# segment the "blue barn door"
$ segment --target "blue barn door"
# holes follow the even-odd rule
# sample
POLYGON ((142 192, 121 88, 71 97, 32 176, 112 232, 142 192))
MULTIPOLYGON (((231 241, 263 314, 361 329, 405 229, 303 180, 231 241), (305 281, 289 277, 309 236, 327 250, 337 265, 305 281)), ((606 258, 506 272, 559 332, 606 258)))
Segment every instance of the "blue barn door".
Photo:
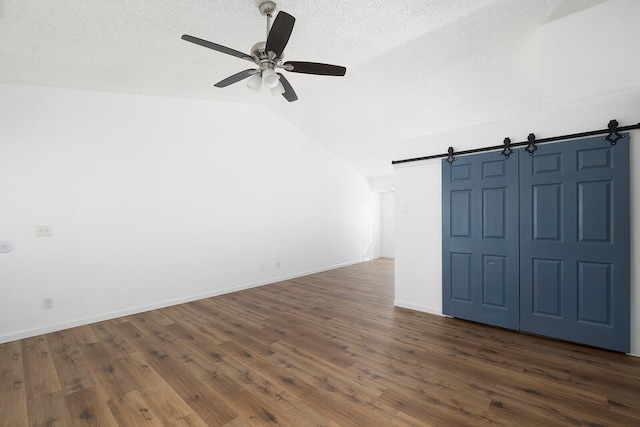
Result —
POLYGON ((443 161, 442 171, 443 199, 443 313, 455 317, 518 330, 519 291, 518 278, 518 160, 515 152, 509 160, 495 152, 458 158, 451 166, 443 161))
POLYGON ((623 352, 630 351, 629 162, 628 134, 613 146, 599 137, 542 146, 532 157, 520 152, 520 201, 521 223, 520 248, 520 327, 523 331, 623 352))

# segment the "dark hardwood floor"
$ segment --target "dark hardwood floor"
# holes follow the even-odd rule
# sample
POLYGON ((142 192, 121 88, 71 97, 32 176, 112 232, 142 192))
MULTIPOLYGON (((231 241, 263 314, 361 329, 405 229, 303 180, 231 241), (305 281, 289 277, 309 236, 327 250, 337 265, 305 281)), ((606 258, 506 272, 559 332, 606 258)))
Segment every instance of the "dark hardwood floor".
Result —
POLYGON ((511 426, 640 426, 640 358, 516 333, 472 323, 393 307, 393 261, 382 259, 257 288, 0 345, 0 427, 43 426, 232 426, 475 426, 488 424, 511 426))

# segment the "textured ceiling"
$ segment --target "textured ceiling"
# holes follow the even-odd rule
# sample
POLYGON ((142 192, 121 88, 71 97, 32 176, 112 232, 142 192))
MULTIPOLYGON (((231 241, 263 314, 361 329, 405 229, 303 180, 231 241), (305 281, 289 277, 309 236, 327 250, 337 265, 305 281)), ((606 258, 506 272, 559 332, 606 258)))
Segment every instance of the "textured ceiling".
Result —
POLYGON ((329 77, 286 73, 300 100, 289 104, 283 98, 250 91, 241 83, 220 90, 212 84, 251 65, 247 62, 180 40, 180 36, 185 33, 249 53, 252 45, 266 38, 266 20, 256 9, 261 0, 109 0, 0 0, 0 82, 265 105, 284 119, 349 162, 371 179, 391 176, 392 144, 407 138, 502 117, 532 108, 539 102, 539 63, 530 57, 532 33, 543 24, 606 0, 397 0, 393 2, 378 0, 354 0, 337 2, 280 0, 277 6, 297 18, 285 55, 287 60, 314 61, 347 66, 346 77, 329 77))

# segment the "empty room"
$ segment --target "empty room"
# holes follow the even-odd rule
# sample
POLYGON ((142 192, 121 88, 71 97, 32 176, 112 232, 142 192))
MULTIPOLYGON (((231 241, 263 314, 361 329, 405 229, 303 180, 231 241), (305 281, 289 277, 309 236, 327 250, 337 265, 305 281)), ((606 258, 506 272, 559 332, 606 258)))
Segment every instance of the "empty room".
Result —
POLYGON ((428 0, 318 2, 285 0, 77 1, 0 0, 0 427, 139 426, 203 427, 290 426, 640 426, 640 172, 640 57, 640 2, 633 0, 428 0))

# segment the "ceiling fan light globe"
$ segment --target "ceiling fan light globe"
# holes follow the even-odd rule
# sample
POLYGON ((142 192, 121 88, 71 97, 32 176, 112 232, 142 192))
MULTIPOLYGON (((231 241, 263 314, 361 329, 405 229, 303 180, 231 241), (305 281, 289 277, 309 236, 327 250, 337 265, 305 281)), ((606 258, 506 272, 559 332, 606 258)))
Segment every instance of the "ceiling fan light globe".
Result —
POLYGON ((279 77, 272 68, 266 68, 262 73, 262 82, 267 88, 272 89, 276 87, 279 83, 279 77))
POLYGON ((280 81, 278 81, 278 84, 274 87, 270 89, 271 95, 274 96, 280 95, 284 93, 285 92, 285 88, 284 87, 280 81))
POLYGON ((249 78, 247 82, 246 86, 253 90, 257 92, 261 89, 262 84, 262 80, 259 74, 255 74, 249 78))

